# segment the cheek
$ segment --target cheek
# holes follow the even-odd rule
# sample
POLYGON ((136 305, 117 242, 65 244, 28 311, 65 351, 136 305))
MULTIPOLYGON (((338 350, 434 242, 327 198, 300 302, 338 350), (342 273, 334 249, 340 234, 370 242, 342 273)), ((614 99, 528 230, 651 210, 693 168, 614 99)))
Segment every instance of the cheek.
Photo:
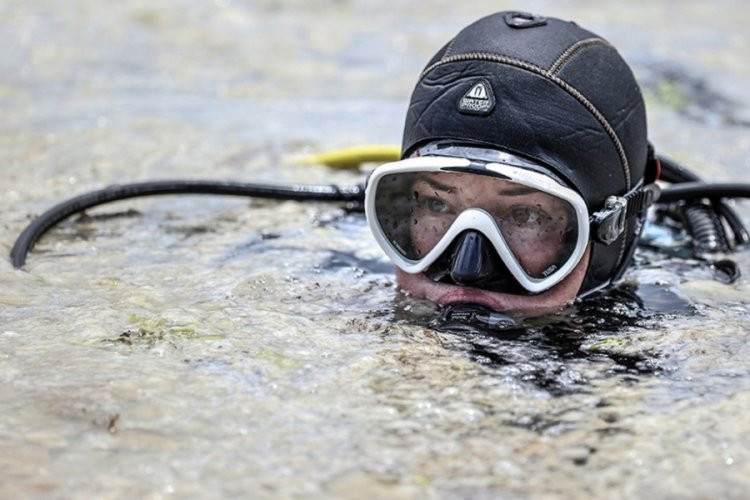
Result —
POLYGON ((440 218, 424 217, 416 217, 411 220, 410 229, 411 238, 415 249, 419 257, 421 257, 430 251, 438 242, 445 233, 446 229, 446 222, 438 219, 440 218))
POLYGON ((532 237, 515 237, 509 240, 508 242, 522 265, 530 274, 535 275, 540 274, 556 261, 563 247, 563 237, 562 233, 558 233, 540 236, 536 234, 532 237))

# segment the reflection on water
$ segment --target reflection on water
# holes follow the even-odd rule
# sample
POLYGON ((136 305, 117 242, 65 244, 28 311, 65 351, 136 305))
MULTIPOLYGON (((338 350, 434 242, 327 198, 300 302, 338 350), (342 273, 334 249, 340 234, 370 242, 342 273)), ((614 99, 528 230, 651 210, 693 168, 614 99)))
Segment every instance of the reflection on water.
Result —
MULTIPOLYGON (((553 317, 527 321, 504 333, 437 331, 435 307, 397 292, 391 268, 372 241, 362 217, 331 205, 187 196, 121 202, 66 221, 39 242, 22 273, 0 260, 0 497, 194 496, 443 498, 550 497, 743 497, 750 477, 748 279, 722 283, 726 270, 675 251, 673 256, 644 249, 622 286, 553 317)), ((251 2, 63 2, 10 0, 0 3, 0 158, 5 174, 1 199, 0 249, 7 255, 16 236, 34 215, 69 196, 117 182, 174 177, 228 178, 263 182, 358 183, 364 173, 295 165, 290 158, 297 153, 359 143, 398 143, 409 90, 428 57, 465 23, 498 7, 495 3, 403 2, 388 8, 361 1, 251 2)), ((590 2, 538 3, 532 7, 576 20, 606 35, 634 65, 649 101, 650 134, 657 148, 696 168, 705 179, 744 179, 748 164, 746 4, 725 0, 718 5, 693 2, 593 7, 590 2)), ((729 257, 750 270, 747 249, 729 257)))

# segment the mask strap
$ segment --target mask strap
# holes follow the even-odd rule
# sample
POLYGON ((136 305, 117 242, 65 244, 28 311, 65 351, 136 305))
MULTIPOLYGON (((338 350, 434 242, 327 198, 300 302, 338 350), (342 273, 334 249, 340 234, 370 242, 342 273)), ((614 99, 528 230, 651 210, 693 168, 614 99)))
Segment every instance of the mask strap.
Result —
POLYGON ((605 245, 609 245, 616 240, 623 233, 630 218, 641 216, 645 210, 657 201, 661 192, 659 186, 653 182, 646 185, 638 185, 623 196, 611 196, 606 199, 603 209, 594 213, 590 219, 592 240, 605 245))
POLYGON ((660 159, 656 156, 654 146, 648 141, 647 156, 647 161, 644 176, 644 182, 646 185, 654 183, 661 178, 662 167, 660 159))

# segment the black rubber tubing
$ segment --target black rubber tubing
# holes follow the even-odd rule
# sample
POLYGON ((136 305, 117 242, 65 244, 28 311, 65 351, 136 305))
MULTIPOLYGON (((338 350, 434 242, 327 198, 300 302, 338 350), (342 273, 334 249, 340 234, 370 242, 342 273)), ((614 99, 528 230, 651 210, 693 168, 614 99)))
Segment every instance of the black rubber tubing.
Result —
POLYGON ((61 221, 74 214, 96 206, 115 201, 144 196, 183 194, 220 195, 239 196, 283 200, 334 202, 363 202, 365 192, 361 186, 307 185, 298 184, 286 186, 220 181, 186 180, 163 180, 110 186, 103 189, 80 195, 60 203, 47 210, 28 225, 17 239, 10 253, 12 264, 17 270, 24 266, 28 253, 42 235, 61 221))
MULTIPOLYGON (((185 180, 164 180, 111 186, 100 190, 80 195, 54 206, 39 216, 27 226, 15 242, 10 254, 12 264, 17 270, 24 266, 28 252, 44 233, 69 216, 93 207, 115 201, 144 196, 180 194, 225 195, 285 200, 336 202, 363 202, 365 192, 361 186, 307 185, 298 184, 285 186, 219 181, 185 180)), ((750 184, 706 184, 699 182, 686 182, 662 190, 658 203, 667 203, 688 199, 737 197, 750 198, 750 184)))
MULTIPOLYGON (((730 227, 734 235, 737 244, 745 244, 750 242, 750 235, 744 226, 740 218, 733 208, 727 204, 725 200, 717 199, 712 199, 711 202, 717 211, 726 221, 730 227)), ((705 182, 700 177, 683 166, 668 158, 660 155, 659 159, 661 166, 661 174, 660 179, 672 183, 705 182)))
POLYGON ((750 198, 750 184, 728 183, 724 183, 708 184, 700 182, 688 182, 671 186, 662 190, 658 202, 661 203, 669 203, 682 200, 695 199, 739 198, 750 198))

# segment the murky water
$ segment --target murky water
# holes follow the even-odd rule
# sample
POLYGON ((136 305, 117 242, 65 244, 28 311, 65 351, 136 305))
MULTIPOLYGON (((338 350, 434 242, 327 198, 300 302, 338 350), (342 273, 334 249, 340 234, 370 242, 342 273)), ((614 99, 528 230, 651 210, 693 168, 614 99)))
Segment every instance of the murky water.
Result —
MULTIPOLYGON (((442 333, 429 328, 432 306, 401 296, 361 217, 329 205, 197 197, 176 197, 120 202, 67 221, 39 242, 22 273, 0 259, 0 496, 199 496, 412 498, 417 497, 744 497, 750 485, 750 344, 748 278, 724 286, 704 264, 643 252, 626 282, 610 296, 502 336, 442 333)), ((468 21, 501 7, 540 11, 574 19, 611 40, 631 62, 648 95, 651 139, 660 150, 695 167, 705 178, 747 181, 749 159, 750 8, 741 1, 621 4, 582 1, 514 3, 404 2, 386 7, 362 1, 148 1, 126 2, 0 0, 0 159, 2 167, 0 249, 4 255, 30 218, 61 199, 115 182, 174 177, 227 178, 267 182, 356 183, 363 174, 294 164, 294 154, 360 143, 398 143, 410 88, 428 57, 468 21)), ((732 256, 750 274, 750 251, 732 256)))

